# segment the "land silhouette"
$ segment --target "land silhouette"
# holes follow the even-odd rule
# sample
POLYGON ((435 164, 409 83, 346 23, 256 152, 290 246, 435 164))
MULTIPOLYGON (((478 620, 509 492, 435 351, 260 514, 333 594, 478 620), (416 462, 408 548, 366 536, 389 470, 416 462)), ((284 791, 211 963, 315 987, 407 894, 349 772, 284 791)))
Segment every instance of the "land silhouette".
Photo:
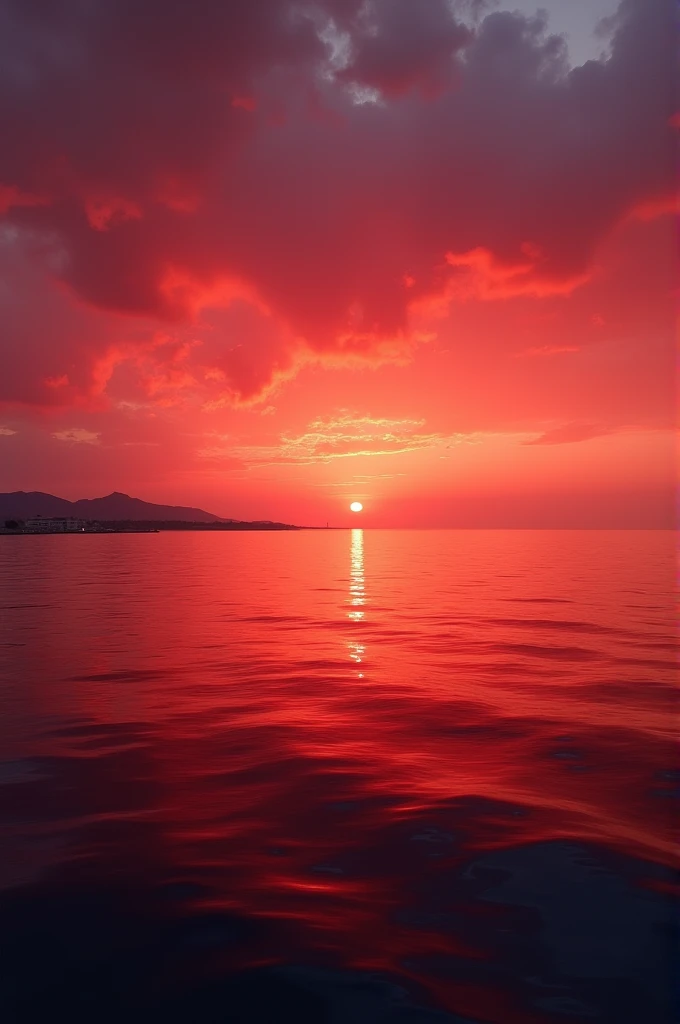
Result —
POLYGON ((0 494, 0 524, 4 523, 6 529, 20 529, 27 521, 39 518, 68 518, 97 523, 104 528, 133 530, 138 528, 149 529, 175 529, 252 530, 297 529, 301 527, 266 520, 258 521, 243 521, 220 517, 202 509, 191 507, 155 504, 117 491, 99 498, 71 501, 48 493, 16 491, 0 494))

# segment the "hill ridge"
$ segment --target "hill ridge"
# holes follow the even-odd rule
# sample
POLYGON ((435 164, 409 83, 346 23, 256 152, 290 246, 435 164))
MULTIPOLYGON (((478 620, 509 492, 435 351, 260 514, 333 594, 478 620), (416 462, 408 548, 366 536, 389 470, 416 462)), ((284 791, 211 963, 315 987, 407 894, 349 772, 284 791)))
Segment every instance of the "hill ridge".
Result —
POLYGON ((73 516, 77 518, 110 521, 143 521, 220 522, 234 522, 199 508, 186 506, 157 504, 116 491, 102 497, 82 498, 71 501, 43 491, 16 491, 0 493, 0 520, 14 519, 23 521, 37 516, 48 517, 73 516))

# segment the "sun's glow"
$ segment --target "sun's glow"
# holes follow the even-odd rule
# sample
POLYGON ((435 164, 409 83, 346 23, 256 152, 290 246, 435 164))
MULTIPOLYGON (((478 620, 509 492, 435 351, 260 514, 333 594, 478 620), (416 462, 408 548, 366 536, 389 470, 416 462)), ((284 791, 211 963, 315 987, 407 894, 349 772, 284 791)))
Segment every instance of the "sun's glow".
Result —
POLYGON ((362 511, 363 507, 362 503, 358 502, 359 501, 355 501, 350 504, 350 511, 357 513, 362 511))

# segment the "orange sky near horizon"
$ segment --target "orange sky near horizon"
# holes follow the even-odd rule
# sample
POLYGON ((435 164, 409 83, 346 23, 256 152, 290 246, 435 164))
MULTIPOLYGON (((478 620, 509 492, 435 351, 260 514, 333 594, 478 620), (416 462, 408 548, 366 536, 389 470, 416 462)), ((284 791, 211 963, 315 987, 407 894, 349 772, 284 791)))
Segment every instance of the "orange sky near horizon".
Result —
POLYGON ((120 490, 154 502, 200 506, 225 517, 366 526, 673 527, 676 477, 676 200, 672 14, 663 0, 599 1, 589 21, 560 23, 560 5, 548 5, 548 16, 440 0, 417 6, 400 0, 319 0, 293 17, 289 0, 255 0, 245 9, 199 0, 201 18, 152 0, 85 19, 67 0, 31 13, 14 1, 7 3, 6 60, 0 79, 0 129, 14 144, 0 155, 0 349, 0 490, 43 490, 73 499, 120 490), (347 510, 354 499, 365 505, 359 518, 347 510))

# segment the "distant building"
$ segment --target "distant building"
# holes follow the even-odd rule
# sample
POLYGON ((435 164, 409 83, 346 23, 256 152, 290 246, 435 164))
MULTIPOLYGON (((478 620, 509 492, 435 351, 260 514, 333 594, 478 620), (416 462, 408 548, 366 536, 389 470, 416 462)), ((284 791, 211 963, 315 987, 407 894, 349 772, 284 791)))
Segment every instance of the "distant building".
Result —
POLYGON ((70 517, 47 517, 38 516, 28 519, 25 523, 25 528, 34 532, 84 532, 88 524, 85 521, 70 517))

